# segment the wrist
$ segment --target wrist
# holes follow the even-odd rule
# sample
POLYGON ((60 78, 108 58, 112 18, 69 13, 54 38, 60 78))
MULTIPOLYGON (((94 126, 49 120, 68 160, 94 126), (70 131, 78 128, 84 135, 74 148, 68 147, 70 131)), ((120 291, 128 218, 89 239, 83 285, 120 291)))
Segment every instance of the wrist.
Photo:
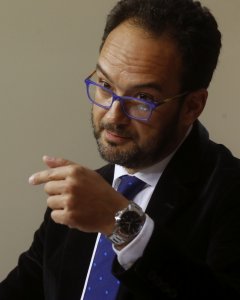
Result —
POLYGON ((142 209, 139 205, 132 201, 130 201, 127 207, 122 210, 118 211, 115 215, 115 223, 114 228, 112 233, 106 236, 112 241, 112 242, 117 249, 121 249, 134 239, 138 234, 141 230, 145 222, 146 218, 146 216, 142 209))

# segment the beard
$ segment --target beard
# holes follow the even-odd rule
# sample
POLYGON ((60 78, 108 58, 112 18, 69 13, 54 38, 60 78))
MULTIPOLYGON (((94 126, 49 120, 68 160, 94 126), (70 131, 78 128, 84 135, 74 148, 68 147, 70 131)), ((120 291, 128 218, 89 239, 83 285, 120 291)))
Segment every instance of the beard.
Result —
POLYGON ((180 108, 175 114, 171 120, 165 125, 164 134, 150 138, 146 138, 145 142, 140 145, 136 142, 137 136, 132 133, 127 129, 125 125, 117 124, 106 123, 101 122, 98 127, 94 123, 92 112, 92 124, 94 136, 96 140, 99 152, 102 158, 106 161, 110 163, 120 165, 128 169, 140 169, 145 168, 154 164, 165 158, 169 153, 175 149, 170 146, 175 145, 179 137, 178 129, 180 108), (101 139, 101 134, 103 130, 108 130, 117 135, 130 138, 131 140, 131 145, 128 146, 127 149, 121 149, 123 148, 116 143, 108 141, 105 145, 101 139))

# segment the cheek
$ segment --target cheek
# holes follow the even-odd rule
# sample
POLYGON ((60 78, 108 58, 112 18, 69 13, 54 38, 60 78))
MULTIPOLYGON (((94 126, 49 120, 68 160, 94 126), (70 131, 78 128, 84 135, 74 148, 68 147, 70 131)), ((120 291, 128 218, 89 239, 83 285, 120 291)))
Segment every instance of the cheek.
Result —
POLYGON ((142 131, 139 135, 140 138, 139 139, 142 144, 150 143, 149 144, 149 145, 154 141, 158 141, 162 134, 161 133, 161 128, 149 128, 148 130, 144 131, 142 131))
POLYGON ((142 126, 137 129, 139 137, 139 141, 142 143, 146 143, 146 141, 147 141, 151 142, 155 140, 156 141, 162 138, 165 134, 165 133, 172 124, 174 117, 172 113, 172 111, 163 110, 161 111, 157 111, 153 114, 152 115, 151 120, 144 126, 142 126))
POLYGON ((154 128, 159 128, 161 131, 161 128, 163 128, 174 122, 180 117, 180 114, 182 109, 180 105, 179 106, 179 102, 176 101, 174 102, 167 103, 159 107, 159 109, 155 110, 152 115, 151 123, 154 128))
POLYGON ((95 105, 93 105, 92 110, 92 119, 95 124, 98 123, 99 123, 104 116, 106 112, 107 111, 95 105))
POLYGON ((159 134, 159 128, 156 128, 156 126, 153 126, 152 121, 151 123, 143 124, 136 124, 135 128, 134 129, 135 133, 135 137, 137 138, 139 146, 140 145, 146 145, 146 143, 150 142, 155 139, 158 138, 159 134))

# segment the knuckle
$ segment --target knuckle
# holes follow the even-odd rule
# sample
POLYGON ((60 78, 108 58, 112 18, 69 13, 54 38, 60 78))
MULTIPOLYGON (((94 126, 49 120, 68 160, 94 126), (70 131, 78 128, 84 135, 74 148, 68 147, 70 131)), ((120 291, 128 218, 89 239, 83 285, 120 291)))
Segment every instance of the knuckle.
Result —
POLYGON ((52 202, 52 198, 50 197, 48 197, 46 201, 47 202, 47 206, 51 207, 52 202))
POLYGON ((55 179, 56 174, 54 173, 56 173, 54 169, 53 169, 46 171, 46 176, 48 181, 54 181, 55 179))
POLYGON ((70 165, 69 168, 69 176, 74 177, 78 174, 78 169, 76 165, 70 165))
POLYGON ((47 194, 50 190, 50 183, 48 182, 44 184, 44 190, 47 194))
POLYGON ((56 208, 55 207, 54 202, 54 198, 52 197, 48 197, 47 200, 47 206, 52 209, 56 208))
POLYGON ((64 198, 63 203, 64 201, 64 207, 69 209, 70 208, 73 206, 73 198, 71 194, 67 194, 64 198))
POLYGON ((74 182, 70 181, 68 181, 67 184, 66 183, 63 189, 64 189, 64 193, 70 195, 74 194, 76 190, 76 184, 75 186, 74 182))
POLYGON ((66 217, 68 225, 73 226, 71 227, 75 227, 77 223, 77 220, 76 215, 73 211, 69 211, 66 213, 66 217))
POLYGON ((84 168, 82 166, 75 164, 71 165, 69 165, 69 176, 72 177, 76 177, 83 173, 84 168))

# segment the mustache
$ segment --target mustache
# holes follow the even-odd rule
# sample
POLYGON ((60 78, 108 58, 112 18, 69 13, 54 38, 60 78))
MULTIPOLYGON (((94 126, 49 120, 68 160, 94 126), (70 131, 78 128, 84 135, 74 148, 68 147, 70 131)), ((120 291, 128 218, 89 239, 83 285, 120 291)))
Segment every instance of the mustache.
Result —
POLYGON ((124 125, 118 124, 105 123, 101 123, 100 126, 100 130, 106 130, 117 135, 119 135, 126 138, 132 138, 134 137, 132 133, 127 130, 126 129, 124 125))

